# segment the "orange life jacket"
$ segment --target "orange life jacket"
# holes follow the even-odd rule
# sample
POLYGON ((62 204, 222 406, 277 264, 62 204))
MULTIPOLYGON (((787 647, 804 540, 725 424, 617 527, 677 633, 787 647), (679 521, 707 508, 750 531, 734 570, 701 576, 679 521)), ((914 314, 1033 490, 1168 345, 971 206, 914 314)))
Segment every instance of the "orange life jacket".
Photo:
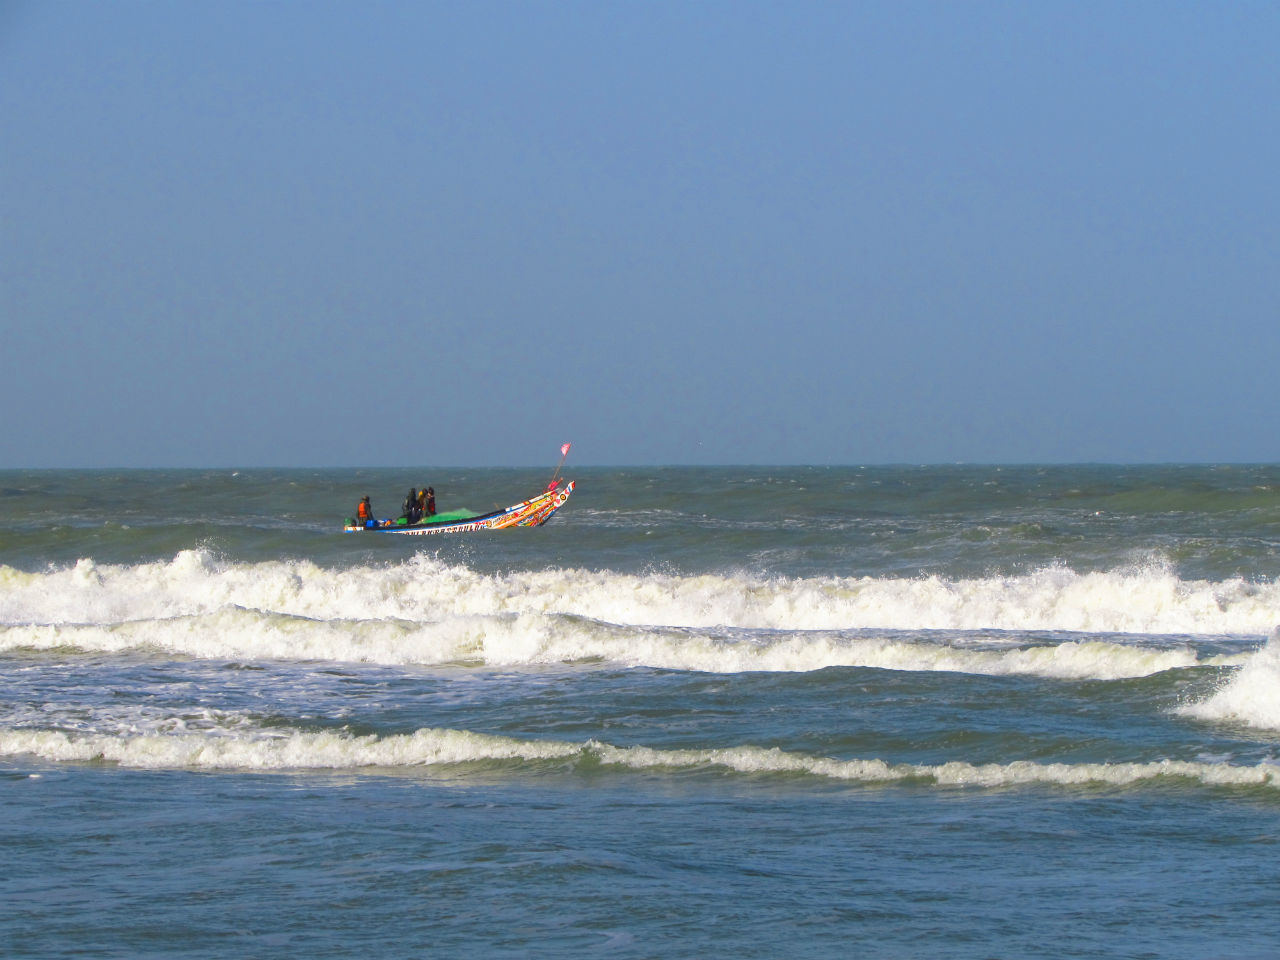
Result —
POLYGON ((359 519, 362 523, 372 519, 372 516, 370 506, 367 502, 361 501, 358 506, 357 514, 359 519))

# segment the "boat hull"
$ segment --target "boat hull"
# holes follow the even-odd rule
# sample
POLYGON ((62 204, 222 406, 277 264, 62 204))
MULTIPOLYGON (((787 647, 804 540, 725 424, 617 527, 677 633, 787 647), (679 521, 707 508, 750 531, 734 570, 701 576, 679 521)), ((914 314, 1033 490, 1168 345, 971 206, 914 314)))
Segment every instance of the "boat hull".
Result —
POLYGON ((451 533, 467 533, 485 530, 495 530, 518 526, 534 527, 544 524, 567 500, 575 488, 575 481, 571 481, 563 486, 501 510, 463 519, 422 523, 411 525, 393 525, 372 527, 350 524, 344 526, 344 532, 391 534, 417 536, 451 533))

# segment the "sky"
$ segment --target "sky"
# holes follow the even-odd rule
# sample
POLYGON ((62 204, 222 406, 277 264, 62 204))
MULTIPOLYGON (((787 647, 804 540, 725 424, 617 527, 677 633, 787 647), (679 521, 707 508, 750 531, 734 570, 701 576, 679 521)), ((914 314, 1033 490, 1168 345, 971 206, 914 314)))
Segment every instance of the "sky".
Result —
POLYGON ((577 465, 1168 462, 1280 462, 1280 4, 1246 2, 716 2, 159 2, 0 1, 0 468, 554 465, 565 440, 577 465))

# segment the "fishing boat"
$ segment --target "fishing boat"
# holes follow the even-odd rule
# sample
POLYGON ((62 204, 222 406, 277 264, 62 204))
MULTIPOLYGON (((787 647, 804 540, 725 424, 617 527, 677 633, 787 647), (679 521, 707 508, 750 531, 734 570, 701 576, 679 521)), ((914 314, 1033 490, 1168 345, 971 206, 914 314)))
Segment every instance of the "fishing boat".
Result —
POLYGON ((575 487, 575 480, 562 485, 556 484, 543 493, 520 503, 488 513, 474 515, 461 511, 435 515, 417 523, 398 521, 370 521, 370 525, 364 527, 349 517, 344 526, 344 532, 379 533, 410 535, 424 535, 448 533, 466 533, 483 530, 494 530, 517 526, 534 527, 544 524, 568 499, 575 487))

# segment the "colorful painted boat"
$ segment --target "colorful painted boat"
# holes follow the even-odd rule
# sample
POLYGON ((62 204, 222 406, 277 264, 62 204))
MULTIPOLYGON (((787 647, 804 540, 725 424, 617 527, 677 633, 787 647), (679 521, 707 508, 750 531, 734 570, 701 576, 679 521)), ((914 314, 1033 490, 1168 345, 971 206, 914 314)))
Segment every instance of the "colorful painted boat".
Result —
POLYGON ((410 535, 424 535, 444 533, 467 533, 482 530, 494 530, 517 526, 535 527, 544 524, 567 500, 575 488, 575 481, 569 481, 564 485, 517 504, 485 514, 459 517, 452 515, 415 524, 400 524, 392 522, 387 525, 365 527, 350 521, 344 525, 344 532, 383 533, 410 535))

